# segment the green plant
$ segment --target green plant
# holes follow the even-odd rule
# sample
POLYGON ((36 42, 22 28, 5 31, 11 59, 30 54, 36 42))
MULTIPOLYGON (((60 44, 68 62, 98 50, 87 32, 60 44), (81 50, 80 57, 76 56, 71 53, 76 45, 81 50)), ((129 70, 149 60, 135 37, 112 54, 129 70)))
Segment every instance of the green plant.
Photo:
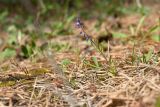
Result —
POLYGON ((132 65, 135 63, 136 59, 135 49, 135 45, 134 44, 132 51, 131 59, 132 65))
MULTIPOLYGON (((81 19, 77 18, 76 23, 76 27, 80 29, 80 34, 84 36, 84 37, 88 42, 89 40, 91 44, 97 51, 98 49, 98 51, 103 58, 104 58, 107 64, 108 61, 109 64, 109 66, 107 65, 105 65, 105 69, 109 71, 109 73, 113 74, 112 75, 112 76, 117 74, 116 69, 115 63, 111 57, 110 56, 109 61, 108 59, 104 53, 103 51, 103 47, 94 39, 85 32, 84 25, 80 20, 81 19), (109 68, 109 70, 107 69, 109 68)), ((95 64, 97 65, 97 61, 95 64)))
POLYGON ((113 77, 114 76, 117 74, 116 65, 115 66, 115 62, 110 56, 109 60, 108 64, 109 62, 109 67, 108 72, 109 70, 108 74, 113 77))
POLYGON ((81 22, 79 18, 77 18, 76 23, 76 27, 80 29, 80 34, 84 36, 87 41, 91 41, 90 42, 93 47, 96 47, 94 48, 98 50, 98 51, 106 61, 107 63, 108 60, 105 54, 104 54, 102 46, 97 42, 99 41, 97 41, 87 34, 85 31, 83 23, 81 22))
POLYGON ((150 49, 147 54, 143 54, 142 57, 142 62, 145 63, 149 63, 150 60, 153 56, 153 49, 150 49))
POLYGON ((160 19, 159 17, 157 24, 151 27, 147 33, 148 35, 152 35, 151 38, 156 41, 159 42, 160 40, 160 34, 158 34, 159 32, 158 31, 160 30, 160 19), (158 32, 156 34, 153 33, 158 32))
POLYGON ((8 11, 6 10, 1 12, 0 13, 0 22, 6 23, 5 22, 8 15, 8 11))
POLYGON ((96 57, 92 57, 92 60, 89 61, 85 59, 84 58, 83 63, 89 67, 98 69, 101 68, 101 65, 98 61, 96 57))
POLYGON ((14 49, 10 48, 6 48, 3 52, 0 53, 0 61, 2 61, 12 57, 16 55, 16 51, 14 49))
POLYGON ((139 35, 137 34, 139 33, 142 26, 145 20, 146 16, 143 16, 139 21, 139 22, 135 31, 135 35, 139 35))
POLYGON ((21 46, 21 56, 25 58, 28 58, 35 54, 37 52, 35 52, 38 47, 36 45, 34 41, 32 41, 28 44, 24 45, 21 46))

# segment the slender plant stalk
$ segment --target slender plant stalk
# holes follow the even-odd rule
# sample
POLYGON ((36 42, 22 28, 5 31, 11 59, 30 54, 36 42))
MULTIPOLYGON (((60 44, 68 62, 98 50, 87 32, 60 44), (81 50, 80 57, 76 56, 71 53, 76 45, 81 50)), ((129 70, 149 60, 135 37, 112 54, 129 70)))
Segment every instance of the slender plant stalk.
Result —
POLYGON ((108 64, 105 64, 104 68, 108 71, 109 71, 109 73, 113 74, 111 75, 116 75, 117 74, 114 62, 113 61, 110 56, 109 58, 108 56, 108 60, 105 54, 104 55, 102 47, 98 42, 94 41, 96 40, 94 39, 89 35, 87 34, 84 28, 84 25, 79 18, 77 18, 76 22, 76 26, 79 30, 80 28, 80 34, 83 35, 86 40, 91 42, 91 45, 95 47, 93 48, 96 48, 100 54, 106 61, 108 64))
POLYGON ((88 42, 88 39, 91 43, 91 45, 95 47, 101 55, 106 61, 107 63, 108 61, 108 60, 105 54, 104 54, 102 49, 100 48, 103 47, 99 45, 101 44, 96 43, 96 42, 92 37, 87 34, 84 28, 84 26, 82 22, 81 22, 79 18, 78 18, 76 22, 76 25, 78 29, 79 27, 81 31, 80 34, 81 34, 85 37, 88 42))

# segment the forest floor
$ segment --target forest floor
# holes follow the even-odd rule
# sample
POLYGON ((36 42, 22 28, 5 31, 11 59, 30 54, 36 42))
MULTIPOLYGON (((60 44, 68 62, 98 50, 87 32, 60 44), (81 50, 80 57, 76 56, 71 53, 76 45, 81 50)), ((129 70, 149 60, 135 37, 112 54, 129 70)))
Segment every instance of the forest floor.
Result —
MULTIPOLYGON (((118 17, 113 17, 109 16, 100 24, 96 19, 86 20, 84 22, 86 32, 94 38, 102 47, 107 58, 105 59, 93 45, 90 42, 85 40, 83 36, 79 35, 79 30, 74 25, 73 21, 71 25, 73 25, 70 29, 73 33, 70 35, 54 36, 41 39, 36 39, 33 44, 29 38, 20 37, 25 33, 15 30, 12 25, 9 29, 10 32, 19 32, 16 40, 20 46, 20 50, 16 47, 15 57, 7 59, 0 63, 0 106, 3 107, 57 107, 131 107, 160 107, 160 33, 160 11, 155 7, 149 14, 144 16, 135 13, 130 15, 126 15, 118 17), (43 52, 39 52, 39 47, 44 48, 43 52), (32 56, 29 58, 24 58, 24 57, 32 56)), ((6 42, 9 34, 3 31, 0 35, 6 35, 1 38, 2 42, 6 42)), ((0 48, 1 51, 7 48, 12 49, 8 43, 4 43, 0 48)), ((41 31, 46 35, 50 35, 51 29, 49 28, 45 28, 41 31)), ((31 26, 23 31, 25 32, 29 31, 31 26)))

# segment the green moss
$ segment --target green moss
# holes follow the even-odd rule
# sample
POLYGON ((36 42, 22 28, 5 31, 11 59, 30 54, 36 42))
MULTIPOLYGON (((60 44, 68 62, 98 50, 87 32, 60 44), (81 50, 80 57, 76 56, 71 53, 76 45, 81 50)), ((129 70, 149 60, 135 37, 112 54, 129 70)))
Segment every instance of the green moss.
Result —
POLYGON ((0 82, 0 87, 5 87, 12 86, 16 84, 16 81, 3 81, 5 82, 0 82))
POLYGON ((44 74, 49 72, 50 71, 45 68, 36 68, 38 69, 33 69, 29 71, 29 73, 31 76, 35 76, 44 74))

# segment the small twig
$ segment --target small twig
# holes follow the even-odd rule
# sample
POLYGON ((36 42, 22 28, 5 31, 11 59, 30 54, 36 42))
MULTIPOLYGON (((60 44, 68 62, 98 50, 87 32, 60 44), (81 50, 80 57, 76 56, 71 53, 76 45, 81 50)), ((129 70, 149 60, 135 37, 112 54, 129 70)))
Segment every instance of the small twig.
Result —
POLYGON ((31 107, 31 104, 32 100, 35 90, 37 82, 37 77, 36 77, 33 87, 33 92, 32 90, 31 96, 29 102, 28 107, 31 107))
POLYGON ((160 73, 160 67, 155 66, 142 63, 140 63, 139 66, 147 67, 155 70, 159 73, 160 73))

